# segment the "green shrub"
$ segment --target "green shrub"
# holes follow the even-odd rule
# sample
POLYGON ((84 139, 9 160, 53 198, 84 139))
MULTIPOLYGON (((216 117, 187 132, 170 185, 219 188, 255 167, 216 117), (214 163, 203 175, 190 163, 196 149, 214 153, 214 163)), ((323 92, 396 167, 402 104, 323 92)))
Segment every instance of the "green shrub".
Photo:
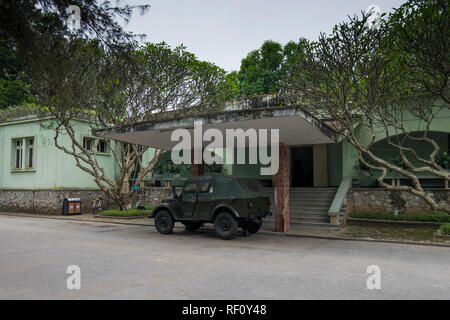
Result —
POLYGON ((351 217, 356 218, 372 219, 385 220, 408 221, 436 222, 450 222, 450 215, 447 213, 438 213, 416 214, 400 214, 396 215, 392 213, 376 213, 361 212, 355 213, 350 214, 351 217))
POLYGON ((436 156, 436 160, 435 160, 437 164, 438 164, 445 169, 450 169, 450 153, 447 152, 443 152, 443 153, 436 156))
POLYGON ((447 224, 444 224, 440 226, 441 234, 444 235, 450 235, 450 223, 445 223, 447 224))
POLYGON ((145 206, 145 210, 138 209, 134 207, 127 211, 121 211, 118 209, 113 208, 106 210, 99 211, 99 215, 102 216, 120 216, 127 217, 134 216, 149 215, 152 211, 155 206, 151 205, 147 206, 145 206))

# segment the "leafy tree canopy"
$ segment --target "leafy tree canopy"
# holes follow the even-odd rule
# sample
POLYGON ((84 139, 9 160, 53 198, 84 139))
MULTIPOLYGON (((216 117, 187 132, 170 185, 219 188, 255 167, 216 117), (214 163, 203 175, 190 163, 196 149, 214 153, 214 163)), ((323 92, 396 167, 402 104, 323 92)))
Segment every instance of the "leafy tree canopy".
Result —
POLYGON ((42 61, 41 51, 43 43, 42 35, 55 40, 62 38, 71 39, 95 39, 107 46, 118 43, 131 41, 135 38, 133 34, 125 32, 117 22, 117 18, 120 17, 127 21, 134 9, 140 9, 142 13, 149 9, 148 5, 141 6, 119 5, 113 6, 109 0, 101 3, 97 1, 87 0, 17 0, 13 1, 0 1, 0 110, 12 106, 36 102, 35 93, 30 94, 30 85, 25 67, 29 63, 35 61, 42 61), (80 9, 80 29, 69 29, 67 22, 69 17, 72 13, 66 9, 74 5, 80 9))
POLYGON ((240 70, 229 73, 227 78, 232 85, 233 89, 233 98, 253 96, 263 94, 278 92, 282 86, 283 79, 285 78, 292 63, 302 55, 303 49, 307 43, 306 39, 302 38, 297 42, 291 41, 283 46, 280 43, 270 40, 265 41, 259 49, 251 51, 241 62, 240 70))

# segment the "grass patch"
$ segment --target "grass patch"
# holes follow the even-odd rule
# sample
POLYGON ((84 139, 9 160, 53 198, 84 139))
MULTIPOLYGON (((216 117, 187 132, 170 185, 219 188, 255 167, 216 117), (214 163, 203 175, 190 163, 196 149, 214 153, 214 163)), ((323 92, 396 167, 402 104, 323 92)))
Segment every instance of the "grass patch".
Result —
POLYGON ((135 207, 132 207, 130 210, 126 211, 121 211, 118 209, 113 209, 103 210, 99 212, 100 217, 101 216, 118 216, 125 217, 136 216, 149 215, 155 206, 154 206, 148 205, 150 206, 145 206, 146 210, 139 210, 135 207))
POLYGON ((359 213, 351 213, 349 217, 356 218, 371 219, 384 220, 407 221, 433 222, 450 222, 450 215, 447 213, 439 213, 433 214, 435 213, 421 214, 401 214, 395 215, 392 213, 373 213, 361 212, 359 213))
POLYGON ((450 235, 450 223, 445 223, 447 224, 444 224, 440 226, 440 230, 442 235, 450 235))

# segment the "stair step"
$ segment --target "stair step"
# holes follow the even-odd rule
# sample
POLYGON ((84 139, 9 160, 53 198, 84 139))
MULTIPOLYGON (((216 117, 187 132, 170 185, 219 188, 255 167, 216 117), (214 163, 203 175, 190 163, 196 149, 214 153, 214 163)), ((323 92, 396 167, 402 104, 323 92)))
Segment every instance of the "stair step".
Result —
POLYGON ((320 216, 315 218, 303 217, 292 217, 290 220, 291 223, 301 223, 318 222, 329 223, 330 221, 329 217, 320 217, 320 216))
POLYGON ((318 194, 313 194, 309 195, 290 195, 290 199, 303 199, 301 200, 307 199, 311 200, 324 199, 330 199, 330 200, 334 199, 334 195, 331 196, 318 194))
POLYGON ((322 192, 326 192, 337 191, 337 188, 304 188, 298 187, 300 188, 292 187, 294 188, 290 188, 290 191, 296 192, 309 191, 313 191, 318 192, 318 191, 322 192))
POLYGON ((338 224, 334 224, 322 222, 292 222, 291 220, 291 223, 296 225, 297 226, 306 227, 325 228, 330 228, 337 229, 341 226, 338 224))
POLYGON ((290 206, 297 206, 314 207, 319 207, 330 208, 328 207, 332 204, 331 203, 321 202, 310 202, 294 201, 289 202, 290 206))
POLYGON ((304 213, 294 212, 290 212, 290 217, 325 217, 329 218, 328 212, 318 212, 304 213))
POLYGON ((318 195, 331 196, 336 194, 336 192, 321 192, 315 191, 317 192, 290 192, 290 195, 293 196, 310 195, 318 195))
MULTIPOLYGON (((296 226, 316 228, 339 228, 340 224, 331 224, 328 214, 328 210, 334 198, 338 188, 290 188, 290 197, 289 201, 290 213, 290 223, 296 226)), ((267 195, 270 199, 271 203, 271 211, 275 213, 274 189, 267 189, 267 195)), ((274 220, 274 215, 263 220, 272 224, 274 220)))
POLYGON ((290 191, 297 192, 315 191, 326 192, 330 192, 335 191, 338 189, 336 188, 297 188, 293 187, 295 188, 290 188, 290 191))
POLYGON ((328 210, 326 211, 320 211, 304 210, 290 210, 290 213, 298 215, 307 214, 313 214, 311 215, 318 214, 328 214, 328 210))
POLYGON ((290 206, 290 212, 303 213, 309 212, 314 213, 328 213, 328 206, 327 208, 323 208, 305 207, 296 207, 290 206))
POLYGON ((292 193, 291 191, 290 195, 295 197, 296 196, 301 196, 316 195, 320 195, 330 197, 335 195, 336 193, 337 192, 328 193, 327 191, 326 193, 322 192, 316 192, 298 193, 292 193))

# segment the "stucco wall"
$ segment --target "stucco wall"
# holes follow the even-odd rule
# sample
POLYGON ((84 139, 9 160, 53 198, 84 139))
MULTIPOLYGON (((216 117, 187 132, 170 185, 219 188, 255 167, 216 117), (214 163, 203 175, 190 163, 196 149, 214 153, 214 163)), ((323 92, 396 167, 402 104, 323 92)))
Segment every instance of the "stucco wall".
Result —
POLYGON ((328 181, 327 158, 327 144, 317 144, 313 146, 313 163, 314 161, 313 169, 313 173, 314 187, 328 187, 328 181))
POLYGON ((327 144, 327 166, 328 186, 333 187, 338 187, 341 182, 343 177, 342 175, 343 169, 342 142, 334 144, 327 144))
MULTIPOLYGON (((21 122, 0 126, 0 130, 2 133, 0 146, 1 168, 0 188, 19 189, 31 189, 82 188, 97 188, 92 176, 76 167, 74 158, 55 147, 54 143, 55 129, 55 124, 53 120, 42 120, 36 121, 21 122), (35 152, 34 168, 31 170, 13 170, 13 162, 12 158, 16 155, 12 152, 12 139, 22 137, 34 137, 35 152)), ((115 171, 114 160, 111 155, 98 156, 99 163, 103 166, 110 177, 114 177, 115 171)), ((87 124, 79 122, 75 124, 76 133, 81 142, 83 136, 88 136, 90 130, 87 124)), ((70 138, 66 135, 62 135, 59 140, 61 145, 68 147, 71 146, 70 138)))
MULTIPOLYGON (((425 201, 418 197, 409 193, 401 191, 396 191, 379 188, 355 188, 350 190, 347 200, 347 208, 348 212, 382 212, 392 213, 397 209, 399 213, 431 213, 432 211, 430 207, 425 201)), ((435 201, 445 205, 450 206, 450 190, 440 189, 427 189, 427 191, 435 201)))
MULTIPOLYGON (((80 189, 85 188, 94 189, 98 188, 91 175, 77 167, 74 157, 56 148, 54 141, 56 122, 51 119, 33 119, 35 120, 19 121, 14 123, 0 124, 0 188, 7 189, 48 189, 67 188, 80 189), (12 151, 12 138, 34 137, 35 161, 34 160, 35 167, 31 170, 13 170, 13 159, 15 155, 12 151)), ((112 179, 119 174, 119 169, 112 153, 108 154, 97 154, 97 160, 110 179, 112 179)), ((77 139, 81 144, 84 136, 92 136, 88 124, 77 120, 73 125, 76 132, 77 139)), ((62 134, 58 140, 60 144, 70 149, 72 144, 70 139, 66 134, 62 134)), ((154 155, 154 149, 150 149, 143 155, 143 162, 150 161, 154 155)))

